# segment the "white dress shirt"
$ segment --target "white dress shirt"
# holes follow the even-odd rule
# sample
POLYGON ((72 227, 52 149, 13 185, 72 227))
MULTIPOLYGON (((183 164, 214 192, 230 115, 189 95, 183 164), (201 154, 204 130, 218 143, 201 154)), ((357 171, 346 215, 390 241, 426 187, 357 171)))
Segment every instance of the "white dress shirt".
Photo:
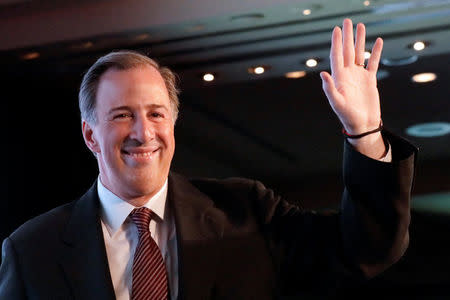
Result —
POLYGON ((385 156, 379 159, 379 161, 385 162, 387 163, 391 163, 392 161, 392 152, 391 148, 392 148, 389 142, 387 144, 387 148, 388 148, 387 152, 385 156))
MULTIPOLYGON (((116 298, 118 300, 127 300, 131 299, 132 280, 132 269, 134 254, 139 240, 137 228, 128 216, 135 207, 114 194, 102 184, 99 177, 97 183, 98 187, 98 191, 101 207, 101 222, 106 249, 109 267, 116 298)), ((167 198, 167 179, 164 185, 153 197, 148 200, 144 206, 150 209, 156 214, 155 218, 150 221, 150 232, 152 237, 160 248, 165 264, 168 276, 169 293, 172 299, 177 299, 178 293, 178 265, 176 232, 174 219, 171 211, 168 207, 167 198)))

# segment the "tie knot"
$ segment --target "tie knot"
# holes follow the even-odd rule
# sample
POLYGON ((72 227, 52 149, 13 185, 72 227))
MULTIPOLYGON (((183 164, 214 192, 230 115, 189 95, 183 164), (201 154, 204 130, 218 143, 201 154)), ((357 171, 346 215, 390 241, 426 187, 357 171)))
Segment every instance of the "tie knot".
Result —
POLYGON ((152 217, 153 212, 149 209, 145 207, 141 207, 141 208, 134 209, 130 214, 130 216, 133 221, 137 227, 139 233, 146 232, 144 231, 149 231, 149 224, 152 217))

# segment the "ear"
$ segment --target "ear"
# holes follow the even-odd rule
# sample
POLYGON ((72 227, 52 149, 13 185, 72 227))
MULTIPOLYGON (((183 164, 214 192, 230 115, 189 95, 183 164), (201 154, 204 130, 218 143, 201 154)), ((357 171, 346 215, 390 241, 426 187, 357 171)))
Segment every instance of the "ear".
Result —
POLYGON ((93 129, 89 123, 84 120, 82 122, 82 132, 85 143, 90 150, 94 153, 100 153, 100 147, 98 143, 95 138, 93 129))

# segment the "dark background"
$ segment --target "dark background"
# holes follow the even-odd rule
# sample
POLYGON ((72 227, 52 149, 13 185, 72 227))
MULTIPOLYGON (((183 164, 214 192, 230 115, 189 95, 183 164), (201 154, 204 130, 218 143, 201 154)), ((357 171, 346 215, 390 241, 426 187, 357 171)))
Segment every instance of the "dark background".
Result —
MULTIPOLYGON (((119 2, 91 1, 0 1, 0 65, 1 98, 3 104, 1 156, 3 160, 0 235, 1 240, 28 219, 81 196, 95 181, 98 173, 95 159, 83 144, 77 99, 78 88, 83 73, 99 56, 112 50, 125 48, 143 51, 171 68, 180 75, 181 111, 176 127, 176 151, 172 166, 173 170, 192 177, 201 176, 219 177, 238 176, 258 179, 290 200, 310 209, 325 211, 338 209, 342 185, 341 179, 342 139, 339 123, 321 90, 319 71, 328 69, 328 52, 331 29, 346 17, 366 22, 369 46, 379 34, 385 41, 384 58, 395 59, 418 55, 417 61, 409 65, 390 66, 387 62, 379 67, 390 74, 379 82, 384 125, 392 131, 407 138, 420 149, 412 205, 411 246, 399 263, 372 281, 342 292, 347 295, 388 298, 397 296, 421 299, 448 298, 450 259, 449 217, 450 209, 450 134, 432 138, 420 138, 406 135, 406 127, 425 122, 450 122, 449 75, 450 25, 448 21, 450 5, 443 1, 438 5, 421 6, 418 1, 372 1, 371 7, 365 8, 360 1, 342 1, 339 5, 310 1, 272 1, 250 2, 228 7, 216 2, 215 10, 197 0, 195 9, 184 12, 192 19, 183 19, 178 8, 170 6, 171 1, 153 3, 158 12, 148 9, 148 24, 134 24, 124 9, 114 18, 124 22, 114 27, 98 15, 88 15, 97 9, 112 9, 108 14, 118 14, 119 2), (410 77, 418 72, 434 72, 439 77, 433 82, 421 84, 411 82, 410 77), (429 46, 419 54, 407 47, 417 40, 425 40, 429 46), (294 70, 306 70, 308 75, 299 79, 287 79, 282 74, 294 70), (258 65, 269 67, 263 75, 248 74, 247 68, 258 65), (313 7, 310 17, 289 14, 293 8, 303 9, 313 7), (302 64, 309 57, 319 57, 319 65, 312 70, 302 64), (393 5, 410 5, 405 9, 383 14, 376 13, 393 5), (202 72, 214 72, 216 80, 210 83, 201 82, 202 72), (25 60, 22 56, 31 52, 39 52, 37 59, 25 60), (254 16, 237 23, 233 20, 250 15, 254 16), (148 34, 144 40, 136 40, 136 36, 148 34), (164 24, 156 22, 163 17, 167 18, 164 24), (84 10, 86 15, 71 16, 84 10)), ((142 5, 143 1, 131 1, 129 10, 142 5)))

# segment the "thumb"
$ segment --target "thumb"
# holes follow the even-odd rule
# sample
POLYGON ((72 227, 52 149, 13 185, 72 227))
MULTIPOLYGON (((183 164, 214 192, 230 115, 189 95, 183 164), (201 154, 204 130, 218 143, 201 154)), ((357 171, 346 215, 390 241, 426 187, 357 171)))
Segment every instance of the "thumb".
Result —
POLYGON ((325 71, 320 72, 320 74, 322 81, 322 87, 331 105, 337 104, 336 102, 340 100, 340 95, 336 88, 335 87, 334 81, 330 74, 325 71))

